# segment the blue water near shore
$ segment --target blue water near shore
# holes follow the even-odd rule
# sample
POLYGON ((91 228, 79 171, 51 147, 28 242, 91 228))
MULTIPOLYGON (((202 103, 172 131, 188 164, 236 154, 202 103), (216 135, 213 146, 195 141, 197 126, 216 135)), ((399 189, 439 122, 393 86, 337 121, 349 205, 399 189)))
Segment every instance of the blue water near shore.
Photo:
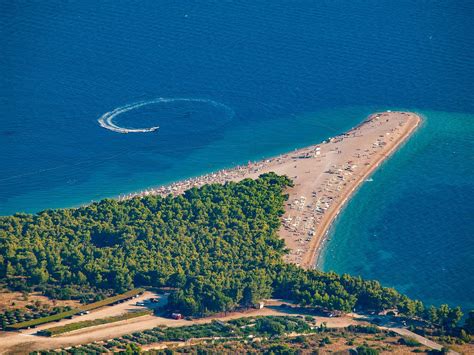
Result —
POLYGON ((474 205, 472 201, 474 194, 474 166, 472 162, 474 151, 474 115, 466 114, 425 111, 423 124, 407 143, 379 168, 358 191, 345 208, 328 234, 328 240, 318 263, 319 268, 377 279, 383 284, 392 286, 429 304, 440 304, 447 301, 467 309, 474 309, 474 237, 474 205))
POLYGON ((0 215, 79 205, 90 201, 142 189, 272 155, 317 142, 355 126, 374 110, 399 108, 414 109, 427 115, 425 127, 374 176, 374 182, 363 187, 337 223, 321 267, 375 278, 429 302, 446 301, 472 307, 474 263, 472 208, 472 122, 474 110, 474 45, 472 20, 474 3, 466 1, 379 1, 217 2, 195 1, 123 3, 87 0, 72 2, 0 2, 0 215), (115 125, 137 128, 161 126, 156 132, 121 134, 101 127, 97 121, 103 114, 123 106, 160 97, 212 100, 163 102, 142 106, 115 117, 115 125), (359 204, 368 200, 378 202, 361 210, 359 204), (210 102, 226 105, 234 114, 228 112, 210 102))

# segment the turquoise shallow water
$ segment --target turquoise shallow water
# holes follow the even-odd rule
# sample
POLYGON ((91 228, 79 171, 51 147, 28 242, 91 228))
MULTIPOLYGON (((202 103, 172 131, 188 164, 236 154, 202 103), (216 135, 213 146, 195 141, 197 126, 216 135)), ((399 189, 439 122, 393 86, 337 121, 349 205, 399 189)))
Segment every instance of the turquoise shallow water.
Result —
POLYGON ((474 116, 466 114, 423 111, 424 123, 411 139, 372 176, 373 180, 364 184, 349 203, 329 233, 329 239, 318 264, 323 270, 333 270, 380 280, 383 284, 395 287, 413 297, 419 298, 428 303, 439 304, 447 301, 454 305, 461 305, 466 309, 474 309, 474 274, 472 268, 474 264, 474 206, 472 200, 474 193, 474 116))
POLYGON ((474 253, 472 242, 472 172, 466 162, 472 159, 472 115, 474 111, 474 50, 473 1, 422 1, 339 0, 327 1, 157 1, 127 2, 82 0, 33 2, 20 0, 0 2, 0 215, 73 206, 266 157, 320 141, 360 123, 372 110, 414 107, 429 116, 421 132, 362 189, 351 206, 360 206, 366 191, 376 194, 365 200, 365 208, 348 207, 336 229, 333 243, 342 243, 337 253, 328 253, 324 267, 381 279, 427 301, 469 304, 474 297, 471 286, 474 265, 469 255, 474 253), (100 127, 98 120, 107 112, 142 101, 155 101, 159 98, 190 98, 137 107, 116 117, 116 123, 129 128, 160 126, 156 132, 123 134, 100 127), (441 111, 467 113, 442 115, 441 111))

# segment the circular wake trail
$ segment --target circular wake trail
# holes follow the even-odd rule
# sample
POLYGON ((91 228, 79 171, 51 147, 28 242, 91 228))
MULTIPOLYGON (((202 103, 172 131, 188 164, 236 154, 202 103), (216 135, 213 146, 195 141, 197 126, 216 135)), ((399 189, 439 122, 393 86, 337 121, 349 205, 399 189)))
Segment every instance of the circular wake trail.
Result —
POLYGON ((98 121, 101 127, 119 133, 143 133, 152 132, 158 130, 160 126, 155 126, 143 128, 131 128, 121 127, 114 123, 114 119, 118 116, 122 114, 147 105, 162 103, 179 102, 195 102, 208 104, 220 109, 224 110, 226 117, 230 119, 235 115, 234 111, 226 105, 209 99, 191 98, 157 98, 155 99, 138 102, 119 107, 111 111, 106 113, 99 118, 98 121))

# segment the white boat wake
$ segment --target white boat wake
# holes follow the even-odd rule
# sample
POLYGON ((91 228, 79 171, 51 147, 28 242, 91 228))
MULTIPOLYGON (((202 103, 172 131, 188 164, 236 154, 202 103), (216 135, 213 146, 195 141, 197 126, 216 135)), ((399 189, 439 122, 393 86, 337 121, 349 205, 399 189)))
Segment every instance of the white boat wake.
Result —
POLYGON ((224 110, 225 114, 227 118, 232 118, 235 113, 229 106, 209 99, 191 98, 157 98, 155 99, 138 102, 119 107, 111 111, 106 113, 99 118, 98 121, 101 127, 119 133, 143 133, 152 132, 158 130, 160 126, 155 126, 144 128, 131 128, 121 127, 115 124, 113 121, 119 115, 144 106, 154 104, 176 102, 192 102, 205 103, 224 110))

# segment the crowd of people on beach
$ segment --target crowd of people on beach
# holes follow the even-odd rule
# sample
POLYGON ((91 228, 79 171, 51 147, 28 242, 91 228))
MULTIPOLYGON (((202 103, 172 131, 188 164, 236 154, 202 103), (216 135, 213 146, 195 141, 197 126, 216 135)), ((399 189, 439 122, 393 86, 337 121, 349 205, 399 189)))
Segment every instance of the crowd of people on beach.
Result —
MULTIPOLYGON (((316 186, 310 197, 303 196, 295 197, 287 206, 287 212, 283 218, 283 226, 289 233, 298 246, 291 249, 286 257, 287 261, 300 265, 309 248, 310 244, 315 237, 319 240, 318 255, 327 237, 327 230, 322 230, 321 224, 324 217, 332 207, 339 208, 344 195, 344 188, 353 186, 353 182, 364 172, 360 165, 368 166, 374 155, 387 145, 387 140, 394 141, 394 134, 405 124, 401 123, 399 127, 392 129, 384 135, 379 135, 370 147, 361 148, 351 156, 355 160, 347 160, 343 164, 335 165, 323 173, 325 177, 322 183, 316 186)), ((342 154, 339 144, 348 138, 360 136, 360 127, 357 127, 346 133, 329 139, 326 143, 331 143, 325 154, 342 154)), ((371 117, 363 123, 372 128, 383 124, 383 119, 386 114, 378 114, 371 117)))
POLYGON ((285 159, 285 155, 280 157, 254 162, 249 162, 245 165, 241 165, 233 168, 219 170, 219 171, 204 175, 175 182, 171 184, 162 186, 155 188, 151 188, 138 192, 118 196, 119 201, 138 197, 143 197, 153 195, 159 195, 163 197, 170 195, 177 196, 194 187, 200 187, 207 184, 216 183, 223 184, 232 181, 237 181, 246 177, 247 175, 259 172, 271 164, 280 163, 285 159))
POLYGON ((317 187, 317 190, 312 191, 311 198, 301 196, 288 203, 288 216, 283 218, 283 227, 289 231, 294 239, 297 243, 298 247, 291 250, 287 256, 287 260, 295 263, 299 265, 313 238, 320 238, 319 232, 319 228, 324 216, 327 212, 340 196, 341 191, 348 182, 354 179, 353 174, 357 166, 352 164, 350 161, 342 165, 334 165, 323 174, 328 175, 322 184, 317 187))
MULTIPOLYGON (((240 180, 250 175, 257 176, 259 172, 263 172, 282 164, 295 163, 300 159, 311 159, 318 163, 323 159, 332 159, 338 164, 333 164, 330 168, 323 172, 324 179, 315 186, 310 196, 292 196, 288 204, 282 222, 283 227, 290 235, 296 247, 290 248, 290 252, 286 257, 287 261, 300 265, 313 239, 317 238, 319 244, 318 249, 322 249, 322 243, 326 240, 327 231, 320 226, 328 212, 333 208, 339 208, 346 192, 347 187, 352 187, 354 183, 366 169, 360 168, 370 165, 374 155, 384 148, 388 144, 387 140, 393 141, 395 132, 400 130, 404 123, 400 122, 399 127, 393 128, 384 134, 378 136, 376 140, 358 148, 353 153, 350 160, 340 161, 340 158, 335 158, 332 154, 342 154, 343 142, 348 139, 362 136, 361 127, 365 125, 373 129, 389 120, 384 112, 370 117, 360 125, 343 134, 329 138, 320 145, 315 145, 269 159, 253 162, 243 165, 180 181, 167 185, 117 197, 119 200, 156 195, 164 197, 170 194, 174 196, 181 194, 192 187, 200 187, 206 184, 217 183, 223 184, 227 182, 240 180)), ((297 175, 289 177, 297 180, 297 175)))

